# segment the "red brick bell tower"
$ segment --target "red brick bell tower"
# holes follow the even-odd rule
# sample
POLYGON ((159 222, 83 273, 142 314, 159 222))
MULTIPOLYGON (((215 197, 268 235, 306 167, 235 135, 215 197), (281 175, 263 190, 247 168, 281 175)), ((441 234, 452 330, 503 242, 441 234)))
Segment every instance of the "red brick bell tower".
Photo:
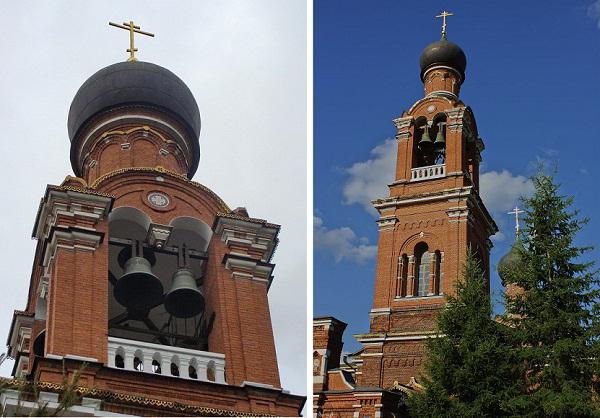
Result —
POLYGON ((489 283, 489 252, 492 244, 488 238, 498 230, 479 195, 479 167, 483 146, 472 110, 459 99, 460 88, 465 78, 466 56, 459 46, 446 40, 444 32, 442 39, 427 46, 420 57, 421 79, 424 85, 424 96, 394 121, 397 132, 397 160, 394 182, 389 185, 389 196, 372 202, 380 215, 378 221, 379 236, 373 308, 370 313, 370 328, 368 333, 354 336, 364 347, 349 357, 351 364, 328 371, 322 385, 325 389, 315 393, 313 408, 317 415, 350 417, 402 415, 403 396, 411 390, 419 388, 427 338, 435 335, 437 315, 458 278, 469 246, 480 259, 489 283), (340 372, 348 373, 343 385, 335 383, 340 372))
MULTIPOLYGON (((16 361, 13 375, 37 382, 41 398, 53 409, 61 396, 63 373, 70 374, 86 365, 78 384, 82 402, 72 407, 75 415, 212 416, 255 415, 298 416, 306 399, 281 390, 267 296, 275 266, 270 261, 278 242, 279 226, 250 216, 244 208, 232 210, 212 191, 191 179, 199 164, 200 113, 191 91, 176 75, 158 65, 133 60, 104 67, 85 82, 74 97, 69 113, 68 127, 74 176, 67 176, 60 185, 49 185, 41 201, 33 232, 37 245, 25 311, 16 311, 8 340, 10 354, 16 361)), ((16 398, 5 395, 2 403, 8 413, 16 406, 16 398)))

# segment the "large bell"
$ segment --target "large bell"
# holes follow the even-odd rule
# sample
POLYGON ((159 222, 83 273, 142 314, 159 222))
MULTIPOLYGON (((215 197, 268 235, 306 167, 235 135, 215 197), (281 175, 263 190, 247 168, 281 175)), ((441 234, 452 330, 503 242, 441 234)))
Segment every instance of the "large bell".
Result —
POLYGON ((419 140, 418 146, 421 151, 425 151, 431 149, 433 142, 429 136, 427 125, 423 126, 424 132, 420 141, 419 140))
POLYGON ((125 272, 117 282, 114 289, 114 295, 117 301, 122 305, 135 312, 146 311, 160 303, 164 290, 159 278, 152 273, 151 268, 151 263, 143 257, 135 256, 128 259, 125 263, 124 268, 125 272))
POLYGON ((165 298, 165 307, 168 312, 175 317, 180 318, 189 318, 197 315, 204 310, 205 302, 204 297, 197 285, 191 270, 187 268, 180 268, 174 273, 172 286, 165 298))
POLYGON ((433 144, 433 147, 435 152, 439 152, 445 149, 445 140, 441 126, 440 127, 437 133, 436 138, 433 144))

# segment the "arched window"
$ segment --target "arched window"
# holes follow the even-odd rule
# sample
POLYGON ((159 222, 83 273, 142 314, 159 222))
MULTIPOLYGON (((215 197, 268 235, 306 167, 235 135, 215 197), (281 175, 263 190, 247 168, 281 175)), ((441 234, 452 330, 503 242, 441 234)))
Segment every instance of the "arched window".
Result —
POLYGON ((420 242, 415 248, 415 291, 414 296, 427 296, 429 292, 430 259, 430 255, 427 244, 420 242))

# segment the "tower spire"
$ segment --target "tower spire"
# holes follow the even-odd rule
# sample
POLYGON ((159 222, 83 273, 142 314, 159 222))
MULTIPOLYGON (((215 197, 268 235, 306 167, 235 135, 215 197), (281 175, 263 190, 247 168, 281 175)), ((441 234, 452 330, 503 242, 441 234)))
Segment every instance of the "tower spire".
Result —
POLYGON ((442 14, 436 16, 436 18, 442 18, 442 26, 441 39, 445 40, 446 38, 446 28, 447 26, 446 21, 446 17, 451 16, 454 14, 446 11, 444 11, 440 13, 442 14))

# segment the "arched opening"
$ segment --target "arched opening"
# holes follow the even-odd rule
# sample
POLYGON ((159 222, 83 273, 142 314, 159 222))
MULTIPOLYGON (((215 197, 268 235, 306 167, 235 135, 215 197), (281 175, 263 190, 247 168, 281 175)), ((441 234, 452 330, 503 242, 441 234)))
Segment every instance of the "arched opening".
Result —
POLYGON ((428 247, 426 243, 422 242, 415 246, 415 289, 414 296, 427 296, 429 292, 430 258, 430 254, 428 251, 428 247))
POLYGON ((159 354, 158 353, 154 355, 152 363, 152 372, 156 374, 162 374, 161 365, 161 359, 159 354))
POLYGON ((125 366, 125 362, 124 358, 125 358, 124 350, 121 346, 116 350, 115 359, 115 367, 120 368, 124 368, 125 366))
POLYGON ((439 113, 434 117, 432 125, 430 130, 431 132, 431 137, 433 141, 432 147, 433 155, 433 164, 438 165, 445 163, 446 147, 446 117, 445 113, 439 113))
POLYGON ((179 360, 177 356, 175 356, 171 359, 170 370, 172 376, 177 376, 177 378, 180 374, 179 369, 179 360))
POLYGON ((189 365, 188 370, 188 374, 191 379, 198 379, 197 368, 197 363, 195 359, 192 359, 189 365))
POLYGON ((431 130, 426 117, 422 116, 415 120, 414 132, 413 155, 414 155, 413 162, 413 167, 422 167, 429 166, 434 164, 433 153, 433 141, 431 137, 431 130))
POLYGON ((143 354, 141 350, 137 350, 134 354, 134 358, 133 362, 134 370, 139 371, 143 371, 144 367, 143 366, 143 354))
POLYGON ((207 380, 210 381, 214 382, 215 381, 216 371, 216 367, 214 361, 210 361, 207 365, 207 380))

